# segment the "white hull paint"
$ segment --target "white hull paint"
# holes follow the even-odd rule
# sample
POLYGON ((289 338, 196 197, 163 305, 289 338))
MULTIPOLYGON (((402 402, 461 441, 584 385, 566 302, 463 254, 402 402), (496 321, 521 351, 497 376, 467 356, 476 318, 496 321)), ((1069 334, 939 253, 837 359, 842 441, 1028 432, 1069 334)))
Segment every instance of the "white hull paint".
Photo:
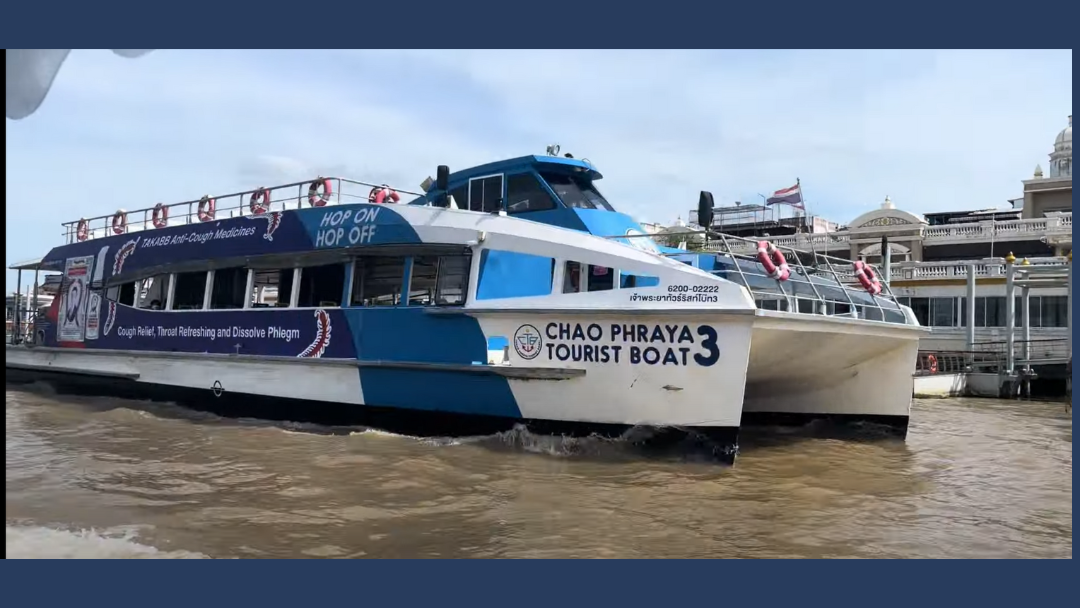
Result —
POLYGON ((560 382, 511 379, 510 385, 524 417, 573 421, 659 426, 738 427, 740 423, 753 316, 746 314, 719 315, 699 314, 677 316, 588 314, 579 316, 551 314, 521 315, 490 314, 478 316, 486 336, 505 336, 510 340, 509 365, 559 369, 566 367, 585 370, 584 376, 560 382), (693 331, 694 342, 644 343, 611 339, 611 327, 626 324, 667 327, 685 327, 693 331), (600 340, 550 340, 548 329, 552 325, 567 327, 595 325, 605 334, 600 340), (514 335, 524 324, 537 328, 543 341, 535 358, 526 360, 513 345, 514 335), (607 361, 563 361, 551 356, 559 345, 573 346, 575 355, 584 347, 607 347, 609 356, 607 361), (701 352, 702 337, 695 332, 703 325, 716 331, 720 359, 707 367, 696 364, 692 357, 701 352), (641 349, 652 347, 663 353, 669 348, 675 348, 678 363, 631 362, 631 348, 641 349), (618 346, 619 362, 612 360, 611 348, 618 346), (679 348, 687 349, 685 363, 679 348))
POLYGON ((841 318, 760 311, 755 320, 749 362, 744 410, 748 414, 768 413, 789 414, 908 417, 913 391, 913 375, 920 338, 926 331, 917 327, 841 318))
POLYGON ((286 358, 234 358, 220 355, 169 353, 116 353, 102 350, 8 347, 6 352, 7 366, 17 365, 49 372, 81 374, 130 380, 145 384, 214 391, 216 381, 220 390, 239 394, 363 405, 363 393, 356 366, 349 363, 317 359, 310 360, 286 358))

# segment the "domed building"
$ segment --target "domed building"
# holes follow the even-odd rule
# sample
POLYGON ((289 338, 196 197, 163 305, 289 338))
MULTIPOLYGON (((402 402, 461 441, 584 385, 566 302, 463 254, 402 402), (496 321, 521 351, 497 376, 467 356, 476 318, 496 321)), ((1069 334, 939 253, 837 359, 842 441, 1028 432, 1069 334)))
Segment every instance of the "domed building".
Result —
POLYGON ((1051 160, 1050 173, 1050 178, 1061 177, 1067 177, 1071 178, 1072 142, 1072 118, 1070 114, 1068 118, 1068 126, 1060 132, 1055 140, 1054 152, 1050 156, 1051 160))
POLYGON ((1032 178, 1024 181, 1024 199, 1022 215, 1023 219, 1035 219, 1072 211, 1072 119, 1071 114, 1068 118, 1068 124, 1055 138, 1053 150, 1049 155, 1050 161, 1048 176, 1043 173, 1041 166, 1037 166, 1032 178))
MULTIPOLYGON (((1072 132, 1070 115, 1067 126, 1055 136, 1047 173, 1038 165, 1031 179, 1023 180, 1023 197, 1011 198, 1006 207, 913 213, 902 209, 905 202, 885 198, 842 226, 814 217, 797 216, 801 224, 793 229, 784 218, 771 222, 760 219, 765 206, 752 207, 756 215, 747 215, 747 205, 716 209, 717 216, 727 221, 714 221, 714 231, 746 237, 748 241, 725 244, 734 252, 753 256, 756 238, 764 238, 778 246, 827 254, 839 262, 861 260, 877 266, 884 264, 882 245, 887 243, 890 263, 886 275, 891 289, 901 302, 910 306, 921 324, 932 330, 920 343, 923 350, 968 350, 967 322, 967 268, 976 268, 974 313, 975 341, 981 343, 1004 342, 1007 328, 1006 285, 1006 256, 1012 256, 1018 264, 1064 266, 1072 245, 1072 132), (739 223, 722 214, 727 208, 747 219, 739 223)), ((1063 286, 1031 286, 1029 292, 1031 336, 1036 343, 1051 346, 1069 337, 1070 292, 1063 286)))

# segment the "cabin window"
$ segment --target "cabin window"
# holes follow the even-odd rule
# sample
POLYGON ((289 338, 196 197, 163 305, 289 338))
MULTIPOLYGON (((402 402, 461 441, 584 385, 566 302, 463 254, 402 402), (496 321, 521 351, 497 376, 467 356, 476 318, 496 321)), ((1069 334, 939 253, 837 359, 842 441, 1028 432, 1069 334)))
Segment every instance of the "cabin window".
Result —
POLYGON ((502 209, 503 189, 503 175, 495 175, 471 179, 469 183, 469 210, 486 212, 491 213, 502 209))
POLYGON ((252 286, 251 303, 251 308, 284 307, 289 307, 291 297, 294 273, 294 268, 285 269, 253 270, 254 274, 252 286))
POLYGON ((132 285, 138 285, 138 292, 137 307, 141 309, 160 310, 165 308, 168 295, 169 275, 165 274, 145 278, 132 285))
POLYGON ((203 308, 207 275, 206 271, 178 273, 174 278, 176 282, 173 294, 172 310, 198 310, 203 308))
POLYGON ((437 281, 435 303, 440 306, 459 306, 464 304, 467 291, 472 257, 470 253, 465 255, 441 256, 439 264, 439 271, 437 281))
POLYGON ((588 292, 611 290, 615 288, 614 281, 617 272, 610 268, 594 265, 590 265, 588 275, 588 292))
POLYGON ((553 209, 556 205, 547 191, 531 172, 509 176, 507 186, 507 207, 508 213, 513 214, 553 209))
POLYGON ((423 305, 454 306, 464 304, 471 262, 471 254, 463 255, 431 256, 414 256, 410 276, 409 305, 423 305))
POLYGON ((439 258, 435 256, 416 256, 413 260, 410 276, 410 283, 408 300, 407 305, 430 305, 434 302, 438 271, 439 258))
POLYGON ((565 265, 565 269, 563 283, 563 293, 578 293, 582 291, 581 273, 582 265, 577 262, 568 261, 565 265))
POLYGON ((405 257, 364 256, 355 259, 351 301, 352 306, 394 306, 398 304, 404 279, 405 257))
POLYGON ((215 270, 213 274, 210 303, 210 309, 218 310, 243 308, 246 299, 247 269, 242 267, 234 267, 232 268, 223 268, 215 270))
POLYGON ((550 172, 544 172, 540 174, 567 207, 581 209, 598 209, 613 211, 613 209, 588 178, 580 175, 572 175, 550 172))
POLYGON ((137 291, 136 286, 137 282, 130 282, 115 286, 110 288, 107 294, 107 298, 128 306, 135 306, 135 296, 137 291))
POLYGON ((303 308, 326 307, 339 307, 345 286, 346 270, 346 264, 334 264, 305 267, 301 270, 300 285, 297 307, 303 308))
POLYGON ((660 283, 658 277, 645 275, 637 275, 620 273, 621 288, 627 289, 634 288, 641 288, 657 286, 660 283))

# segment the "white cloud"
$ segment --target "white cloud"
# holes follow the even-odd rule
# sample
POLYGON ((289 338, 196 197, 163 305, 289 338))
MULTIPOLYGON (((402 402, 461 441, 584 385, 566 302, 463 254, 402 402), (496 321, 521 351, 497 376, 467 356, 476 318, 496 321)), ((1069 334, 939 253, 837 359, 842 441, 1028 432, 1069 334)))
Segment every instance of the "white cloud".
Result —
POLYGON ((57 242, 60 218, 69 219, 272 184, 334 173, 412 189, 440 163, 456 168, 539 151, 550 142, 596 163, 606 177, 601 187, 618 208, 647 221, 670 221, 696 204, 698 189, 712 189, 719 201, 748 200, 801 178, 813 211, 844 222, 890 195, 898 206, 914 211, 994 206, 1017 194, 1037 162, 1044 164, 1053 138, 1071 111, 1071 52, 997 52, 385 51, 155 51, 132 62, 105 51, 72 53, 38 113, 7 126, 8 261, 36 256, 57 242))

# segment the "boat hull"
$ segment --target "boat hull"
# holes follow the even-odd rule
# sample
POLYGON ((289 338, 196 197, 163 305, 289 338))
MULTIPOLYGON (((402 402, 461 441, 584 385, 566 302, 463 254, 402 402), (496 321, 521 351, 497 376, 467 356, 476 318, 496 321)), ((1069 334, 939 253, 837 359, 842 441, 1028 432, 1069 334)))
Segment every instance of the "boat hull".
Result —
POLYGON ((338 425, 364 425, 413 435, 446 436, 489 434, 523 425, 534 433, 617 436, 636 428, 635 437, 661 447, 690 438, 703 441, 718 461, 733 462, 737 449, 752 315, 733 316, 721 322, 690 318, 664 324, 649 315, 574 315, 558 317, 496 313, 471 315, 487 338, 506 337, 508 357, 504 364, 454 364, 408 361, 344 359, 48 347, 9 347, 6 354, 8 382, 44 381, 69 392, 174 402, 223 415, 338 425), (636 328, 632 337, 609 339, 615 325, 621 329, 642 326, 650 332, 641 343, 636 328), (703 358, 704 338, 714 336, 716 360, 703 358), (666 349, 672 349, 678 361, 662 361, 666 349), (534 330, 537 341, 530 345, 520 341, 534 330), (549 338, 562 325, 565 340, 549 338), (657 325, 665 336, 652 343, 657 325), (590 341, 599 326, 606 335, 590 341), (566 327, 580 327, 584 338, 566 327))
POLYGON ((764 313, 755 319, 748 370, 743 422, 747 425, 803 425, 817 420, 874 425, 886 434, 906 437, 913 391, 913 374, 923 328, 832 317, 764 313))

